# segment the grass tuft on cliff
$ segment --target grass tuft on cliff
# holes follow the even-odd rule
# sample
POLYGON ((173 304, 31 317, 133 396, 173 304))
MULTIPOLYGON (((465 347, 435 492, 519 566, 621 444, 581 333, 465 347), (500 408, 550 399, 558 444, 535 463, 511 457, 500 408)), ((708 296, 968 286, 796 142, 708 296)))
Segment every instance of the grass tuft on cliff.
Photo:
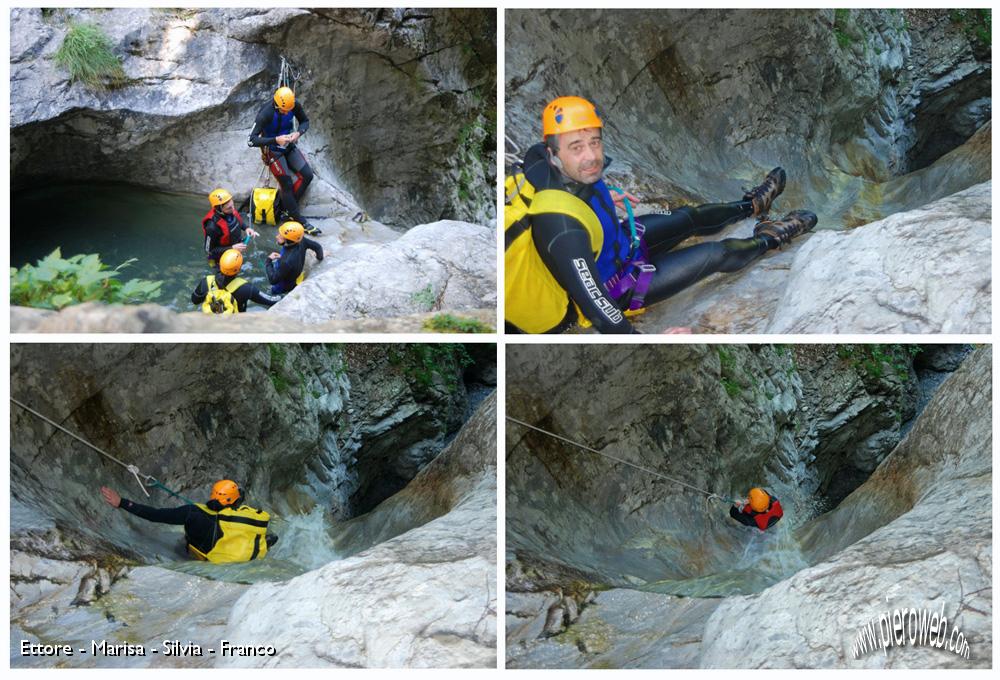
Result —
POLYGON ((71 23, 61 46, 55 55, 56 62, 70 72, 72 81, 80 81, 92 89, 105 90, 122 86, 127 79, 120 60, 112 51, 110 41, 99 26, 88 23, 71 23))

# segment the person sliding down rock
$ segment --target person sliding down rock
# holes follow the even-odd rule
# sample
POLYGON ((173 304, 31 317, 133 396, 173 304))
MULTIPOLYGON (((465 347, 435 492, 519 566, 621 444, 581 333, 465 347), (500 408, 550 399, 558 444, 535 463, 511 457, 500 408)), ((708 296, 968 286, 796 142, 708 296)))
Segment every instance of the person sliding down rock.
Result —
POLYGON ((265 269, 268 280, 272 284, 271 293, 276 295, 288 293, 304 280, 304 264, 307 250, 311 250, 319 261, 323 260, 324 255, 322 247, 319 243, 304 236, 302 224, 290 221, 283 224, 279 227, 276 239, 278 244, 283 246, 280 252, 271 252, 265 264, 265 269))
POLYGON ((203 504, 190 504, 174 508, 155 508, 139 504, 121 497, 117 492, 107 487, 101 487, 100 491, 105 501, 113 507, 123 509, 136 516, 153 522, 184 526, 187 551, 193 558, 218 563, 244 562, 263 558, 277 541, 277 536, 267 534, 269 514, 243 503, 243 492, 233 480, 220 480, 213 485, 209 501, 203 504))
POLYGON ((245 312, 249 301, 268 307, 277 303, 282 298, 275 296, 270 296, 262 292, 252 283, 238 276, 243 263, 243 256, 237 249, 230 249, 223 253, 219 261, 219 272, 208 275, 200 280, 192 294, 191 298, 193 305, 201 305, 203 312, 213 314, 233 314, 245 312))
POLYGON ((307 234, 318 235, 322 232, 305 220, 300 211, 299 202, 314 177, 314 173, 304 155, 297 145, 297 141, 309 128, 309 120, 290 87, 279 87, 274 94, 272 102, 263 105, 257 115, 248 140, 248 146, 261 148, 262 159, 278 183, 282 208, 291 219, 302 224, 307 234), (298 129, 293 131, 293 120, 298 122, 298 129))
POLYGON ((778 166, 761 183, 735 202, 678 208, 663 214, 648 214, 620 221, 615 208, 631 210, 624 200, 637 201, 633 194, 606 186, 602 175, 612 161, 603 154, 603 122, 592 103, 578 97, 558 97, 542 110, 542 142, 528 149, 519 172, 506 179, 505 234, 505 323, 507 332, 558 333, 585 319, 601 333, 635 333, 625 314, 660 302, 713 273, 738 271, 771 249, 777 248, 816 226, 816 214, 797 209, 776 222, 765 218, 774 200, 785 188, 786 172, 778 166), (728 239, 672 250, 689 236, 717 233, 727 225, 752 216, 759 218, 752 238, 728 239))
POLYGON ((246 240, 250 237, 256 238, 259 234, 251 228, 245 227, 242 218, 235 207, 231 193, 222 187, 212 191, 208 196, 211 208, 202 221, 203 231, 205 238, 205 248, 210 268, 215 270, 223 253, 231 248, 243 253, 246 248, 246 240))
POLYGON ((742 499, 730 508, 730 516, 737 521, 744 525, 758 528, 762 532, 770 528, 783 517, 783 511, 779 500, 763 489, 757 487, 750 489, 747 499, 742 499))

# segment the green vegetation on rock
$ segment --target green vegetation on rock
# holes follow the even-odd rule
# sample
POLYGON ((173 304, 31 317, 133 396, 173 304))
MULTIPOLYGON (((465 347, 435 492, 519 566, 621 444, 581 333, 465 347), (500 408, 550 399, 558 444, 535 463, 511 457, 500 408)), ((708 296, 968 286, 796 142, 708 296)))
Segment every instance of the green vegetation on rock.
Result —
POLYGON ((966 33, 970 40, 976 42, 983 47, 991 47, 991 9, 954 9, 950 11, 949 16, 952 22, 961 27, 966 33))
POLYGON ((494 332, 492 328, 476 319, 460 317, 449 314, 438 314, 433 317, 424 323, 424 328, 431 331, 438 332, 473 333, 489 333, 494 332))
POLYGON ((71 305, 89 301, 136 304, 153 300, 159 295, 161 282, 133 279, 123 282, 118 277, 122 269, 135 262, 135 258, 129 259, 113 269, 102 263, 98 254, 80 254, 64 259, 57 248, 34 265, 26 264, 19 269, 14 267, 10 268, 11 304, 38 308, 58 310, 71 305))
POLYGON ((866 344, 860 345, 846 344, 838 346, 837 351, 839 357, 850 362, 855 369, 874 379, 881 379, 885 374, 885 368, 889 366, 902 380, 908 376, 913 357, 922 351, 921 347, 917 345, 885 344, 866 344))
POLYGON ((87 86, 98 90, 111 89, 123 85, 127 79, 120 60, 111 50, 111 43, 100 27, 89 23, 71 23, 61 46, 55 55, 56 63, 70 71, 72 81, 81 81, 87 86))
POLYGON ((430 388, 438 381, 442 382, 445 388, 450 392, 457 388, 464 368, 472 364, 473 360, 464 344, 448 343, 424 343, 394 346, 389 350, 389 362, 400 370, 407 378, 423 388, 430 388))

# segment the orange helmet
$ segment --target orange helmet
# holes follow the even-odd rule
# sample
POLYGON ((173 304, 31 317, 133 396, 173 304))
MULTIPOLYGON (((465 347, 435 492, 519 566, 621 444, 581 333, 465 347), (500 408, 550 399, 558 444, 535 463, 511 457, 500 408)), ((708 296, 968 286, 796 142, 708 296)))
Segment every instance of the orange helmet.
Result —
POLYGON ((222 273, 228 276, 234 275, 240 271, 243 263, 243 255, 237 250, 233 249, 229 249, 224 252, 219 261, 219 268, 222 273))
POLYGON ((212 207, 218 207, 228 202, 233 198, 230 192, 223 188, 217 188, 208 195, 209 201, 212 207))
POLYGON ((582 98, 574 96, 557 97, 544 108, 542 116, 543 137, 590 128, 603 128, 603 123, 592 103, 582 98))
POLYGON ((276 90, 273 97, 274 103, 278 110, 283 114, 287 113, 293 109, 295 105, 295 95, 291 88, 284 86, 276 90))
POLYGON ((756 512, 765 512, 768 508, 770 504, 770 497, 767 492, 760 488, 754 487, 749 492, 749 503, 752 510, 756 512))
POLYGON ((278 232, 283 239, 296 243, 302 240, 304 233, 304 228, 300 223, 293 221, 289 221, 284 223, 279 227, 278 232))
POLYGON ((240 491, 238 486, 233 480, 219 480, 213 485, 210 499, 218 501, 222 506, 229 506, 236 502, 240 496, 240 491))

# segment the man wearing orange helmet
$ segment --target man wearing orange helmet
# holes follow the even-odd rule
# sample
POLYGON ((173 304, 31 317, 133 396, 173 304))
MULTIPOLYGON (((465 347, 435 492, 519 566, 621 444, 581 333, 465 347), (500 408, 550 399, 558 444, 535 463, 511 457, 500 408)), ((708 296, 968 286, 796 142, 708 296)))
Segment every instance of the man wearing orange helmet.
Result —
POLYGON ((295 221, 287 221, 279 227, 276 239, 282 247, 280 252, 271 252, 265 264, 265 269, 268 280, 272 285, 271 294, 278 295, 288 293, 304 280, 304 267, 307 250, 312 251, 318 261, 322 261, 324 254, 322 247, 319 243, 305 236, 303 226, 295 221))
POLYGON ((242 253, 246 248, 246 240, 259 235, 256 231, 244 225, 242 218, 235 207, 231 193, 222 187, 212 191, 208 197, 211 208, 202 221, 206 252, 210 268, 217 269, 219 259, 226 250, 235 249, 242 253))
POLYGON ((219 271, 213 274, 209 274, 200 280, 192 294, 191 299, 194 305, 200 305, 205 313, 221 314, 245 313, 249 300, 269 308, 279 301, 280 297, 267 295, 261 291, 251 282, 238 276, 244 263, 242 253, 235 249, 229 249, 223 253, 219 259, 219 271))
POLYGON ((730 514, 732 518, 744 525, 758 528, 762 532, 771 527, 784 516, 780 501, 763 489, 755 487, 749 491, 748 498, 730 507, 730 514))
POLYGON ((174 508, 156 508, 139 504, 124 498, 108 487, 100 487, 101 494, 107 503, 148 521, 184 526, 185 538, 188 553, 196 559, 219 563, 244 562, 262 558, 277 540, 276 536, 267 534, 269 514, 245 504, 242 492, 233 480, 220 480, 213 485, 209 501, 205 503, 189 504, 174 508))
POLYGON ((279 193, 283 210, 294 220, 302 224, 307 234, 318 235, 321 231, 307 222, 301 214, 299 202, 315 175, 304 155, 297 145, 297 141, 309 128, 309 120, 290 87, 282 86, 275 91, 272 102, 265 104, 259 111, 248 140, 248 146, 260 148, 263 161, 279 184, 279 193), (298 121, 298 130, 294 129, 294 121, 298 121))
POLYGON ((784 190, 785 172, 779 167, 771 171, 761 185, 745 193, 741 200, 729 203, 702 205, 620 220, 616 208, 626 207, 625 199, 636 200, 630 193, 608 187, 602 177, 611 160, 604 155, 603 122, 593 104, 579 97, 558 97, 543 110, 543 142, 530 148, 523 159, 523 171, 507 181, 505 284, 505 315, 507 332, 560 332, 574 325, 581 314, 601 333, 635 333, 625 313, 662 301, 712 273, 736 271, 816 225, 816 215, 796 210, 780 221, 764 220, 774 199, 784 190), (753 216, 760 218, 752 238, 703 243, 679 250, 672 250, 689 236, 716 233, 730 223, 753 216))

